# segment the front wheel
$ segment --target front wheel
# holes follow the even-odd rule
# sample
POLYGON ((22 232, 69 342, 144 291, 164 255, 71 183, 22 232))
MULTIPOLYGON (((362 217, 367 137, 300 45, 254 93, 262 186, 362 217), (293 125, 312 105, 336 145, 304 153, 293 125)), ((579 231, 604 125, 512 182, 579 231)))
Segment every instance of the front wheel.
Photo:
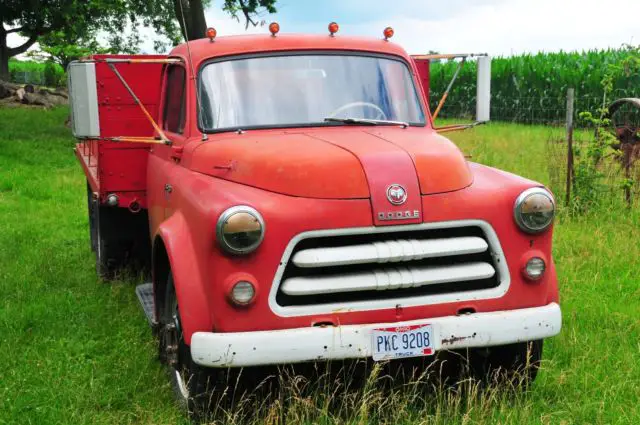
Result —
POLYGON ((527 389, 536 378, 542 358, 543 344, 542 340, 531 341, 499 346, 469 350, 468 365, 472 376, 485 382, 502 384, 507 383, 517 388, 527 389))
POLYGON ((182 330, 180 312, 172 276, 170 275, 167 284, 165 302, 162 317, 160 339, 160 358, 168 364, 171 385, 180 406, 187 411, 192 418, 198 420, 206 419, 210 414, 213 408, 220 405, 226 395, 227 385, 227 369, 205 368, 198 365, 192 359, 189 346, 185 343, 182 330))

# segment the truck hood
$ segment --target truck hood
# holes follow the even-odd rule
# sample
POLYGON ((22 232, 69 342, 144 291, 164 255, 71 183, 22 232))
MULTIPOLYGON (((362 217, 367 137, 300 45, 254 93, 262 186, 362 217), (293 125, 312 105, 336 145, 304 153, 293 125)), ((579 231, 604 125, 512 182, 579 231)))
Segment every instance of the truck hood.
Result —
POLYGON ((195 171, 243 184, 283 194, 302 197, 329 199, 348 199, 371 198, 386 199, 389 186, 395 184, 402 185, 410 196, 420 193, 424 195, 459 190, 471 184, 472 175, 462 154, 452 142, 429 129, 412 127, 405 129, 394 127, 359 128, 333 127, 332 128, 289 131, 235 134, 223 139, 200 144, 194 149, 188 166, 195 171))

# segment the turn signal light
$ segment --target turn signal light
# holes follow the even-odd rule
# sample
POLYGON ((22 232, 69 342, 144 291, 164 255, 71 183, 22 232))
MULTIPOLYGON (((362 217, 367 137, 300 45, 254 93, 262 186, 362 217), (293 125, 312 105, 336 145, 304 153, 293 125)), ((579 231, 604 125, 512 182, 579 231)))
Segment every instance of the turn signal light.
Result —
POLYGON ((251 303, 255 296, 255 288, 251 282, 245 281, 239 281, 233 286, 229 295, 230 298, 233 303, 240 306, 245 306, 251 303))
POLYGON ((336 22, 332 22, 328 25, 328 29, 329 31, 331 36, 338 32, 339 28, 339 26, 336 22))
POLYGON ((387 42, 392 36, 393 38, 394 32, 393 28, 389 27, 386 27, 383 32, 383 34, 387 42))
POLYGON ((546 269, 546 265, 543 259, 538 257, 533 257, 526 263, 523 270, 525 277, 532 281, 536 281, 540 279, 544 274, 546 269))
POLYGON ((272 22, 269 26, 269 30, 272 35, 273 36, 274 36, 280 31, 280 27, 278 23, 276 22, 272 22))
POLYGON ((217 34, 217 31, 215 30, 216 29, 211 27, 206 30, 206 36, 213 42, 217 34))

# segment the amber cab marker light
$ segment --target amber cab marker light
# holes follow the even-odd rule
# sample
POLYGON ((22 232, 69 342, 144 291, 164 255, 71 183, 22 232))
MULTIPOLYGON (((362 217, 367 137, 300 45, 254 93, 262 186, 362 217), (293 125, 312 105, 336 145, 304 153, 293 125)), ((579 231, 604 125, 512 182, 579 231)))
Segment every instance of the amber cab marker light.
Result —
POLYGON ((275 37, 278 32, 279 32, 280 28, 279 24, 276 22, 272 22, 269 26, 269 30, 271 34, 271 35, 275 37))
POLYGON ((338 32, 339 28, 339 26, 336 22, 332 22, 328 25, 328 29, 330 33, 330 36, 334 36, 334 34, 338 32))
POLYGON ((211 27, 206 30, 206 36, 211 40, 209 41, 213 42, 217 34, 217 31, 213 28, 211 27))
POLYGON ((386 27, 383 32, 385 39, 385 41, 388 41, 394 35, 394 31, 393 28, 389 27, 386 27))

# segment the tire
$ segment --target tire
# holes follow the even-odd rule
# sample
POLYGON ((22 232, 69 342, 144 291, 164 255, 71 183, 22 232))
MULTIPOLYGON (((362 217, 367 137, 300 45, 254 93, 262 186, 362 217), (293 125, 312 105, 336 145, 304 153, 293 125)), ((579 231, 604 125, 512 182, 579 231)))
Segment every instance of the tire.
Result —
POLYGON ((543 348, 543 340, 532 341, 480 349, 469 350, 468 364, 472 376, 488 384, 496 383, 500 385, 508 384, 514 388, 526 390, 535 380, 541 363, 543 348))
POLYGON ((97 214, 95 211, 98 206, 97 200, 93 198, 93 192, 87 180, 87 195, 88 215, 90 235, 90 243, 92 251, 94 252, 96 251, 97 231, 97 225, 96 220, 97 214))
POLYGON ((214 407, 219 407, 227 396, 228 369, 209 368, 201 367, 194 362, 190 353, 190 348, 184 341, 181 325, 180 313, 172 277, 170 273, 166 287, 165 301, 162 315, 160 341, 160 358, 167 363, 171 385, 176 398, 179 404, 189 415, 194 421, 201 421, 210 417, 214 407), (177 359, 171 360, 166 347, 177 343, 177 359), (173 332, 167 329, 168 324, 173 324, 176 333, 173 337, 166 332, 173 332))
POLYGON ((142 273, 145 277, 149 274, 151 251, 148 224, 148 215, 145 209, 135 215, 125 208, 117 207, 101 206, 99 200, 93 198, 92 191, 87 181, 87 198, 91 247, 96 257, 96 273, 104 280, 114 280, 118 275, 120 270, 124 268, 130 268, 136 273, 142 273))
POLYGON ((118 272, 126 265, 127 251, 127 243, 118 239, 113 233, 108 231, 112 224, 110 211, 105 207, 97 205, 95 208, 95 215, 96 237, 95 243, 96 269, 98 276, 105 280, 113 280, 118 276, 118 272))

